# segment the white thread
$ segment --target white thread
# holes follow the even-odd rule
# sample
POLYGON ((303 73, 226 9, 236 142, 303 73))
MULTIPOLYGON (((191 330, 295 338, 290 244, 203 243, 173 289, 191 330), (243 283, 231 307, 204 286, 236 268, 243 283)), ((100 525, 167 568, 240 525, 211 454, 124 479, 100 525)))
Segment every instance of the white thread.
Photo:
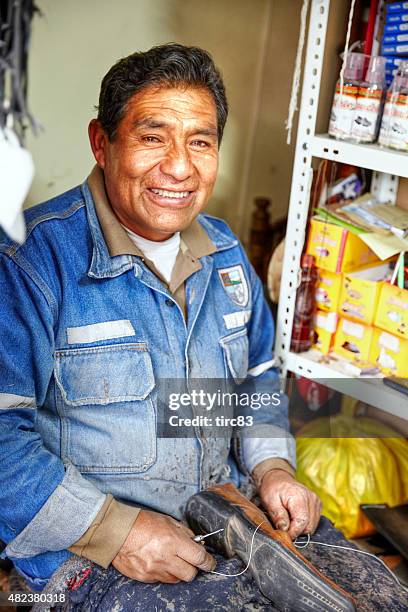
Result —
POLYGON ((306 543, 303 543, 303 545, 299 546, 296 541, 294 543, 295 547, 299 549, 301 549, 305 548, 309 545, 310 541, 310 534, 306 534, 307 538, 307 539, 306 543))
POLYGON ((343 94, 344 80, 344 73, 348 55, 349 51, 349 45, 354 11, 355 3, 356 0, 352 0, 349 15, 348 23, 346 40, 344 50, 342 67, 340 73, 340 98, 343 94))
POLYGON ((408 588, 403 585, 394 573, 385 563, 385 562, 374 554, 369 552, 360 550, 345 546, 313 541, 310 540, 310 536, 311 535, 307 534, 308 539, 306 543, 301 543, 301 546, 298 545, 296 541, 294 543, 295 547, 301 549, 306 548, 309 544, 323 546, 333 548, 341 549, 352 552, 365 555, 372 557, 382 564, 387 571, 397 583, 404 591, 408 592, 408 588))
POLYGON ((251 561, 252 555, 253 546, 254 542, 254 538, 257 532, 263 523, 267 522, 266 521, 262 521, 256 528, 252 536, 251 542, 249 559, 246 567, 240 572, 236 574, 227 574, 215 571, 210 571, 209 573, 215 574, 226 577, 237 577, 241 575, 247 571, 249 567, 251 561))
POLYGON ((288 116, 285 122, 285 128, 287 131, 287 144, 291 144, 291 135, 294 115, 298 108, 298 97, 300 85, 301 69, 302 58, 305 39, 307 13, 309 6, 309 0, 303 0, 303 3, 301 13, 300 28, 297 52, 296 56, 295 65, 293 76, 292 87, 288 113, 288 116))

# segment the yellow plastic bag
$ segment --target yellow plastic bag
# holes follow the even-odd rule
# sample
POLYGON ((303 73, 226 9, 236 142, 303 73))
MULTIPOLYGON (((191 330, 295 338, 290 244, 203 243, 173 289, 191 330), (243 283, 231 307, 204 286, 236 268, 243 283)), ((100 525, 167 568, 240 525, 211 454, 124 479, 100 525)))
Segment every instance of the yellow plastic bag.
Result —
POLYGON ((342 414, 333 417, 316 419, 301 429, 297 436, 298 480, 318 494, 323 504, 323 512, 348 538, 369 535, 375 531, 372 525, 359 508, 360 504, 384 503, 391 507, 408 501, 408 442, 391 429, 373 419, 362 417, 356 418, 342 414))

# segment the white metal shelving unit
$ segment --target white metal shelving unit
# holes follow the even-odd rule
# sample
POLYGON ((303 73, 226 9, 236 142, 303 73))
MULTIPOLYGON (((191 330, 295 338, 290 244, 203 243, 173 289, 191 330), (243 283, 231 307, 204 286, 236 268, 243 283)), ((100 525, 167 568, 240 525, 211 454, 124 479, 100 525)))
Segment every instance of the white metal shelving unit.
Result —
POLYGON ((398 186, 398 177, 408 177, 408 154, 385 150, 376 145, 363 145, 333 140, 326 134, 316 134, 316 124, 326 36, 329 14, 330 0, 312 0, 304 72, 291 191, 277 323, 275 354, 279 361, 282 375, 286 376, 288 370, 311 379, 318 380, 328 386, 402 418, 408 419, 408 397, 385 386, 380 378, 367 380, 362 377, 351 377, 343 370, 340 362, 323 363, 318 352, 313 351, 297 354, 290 351, 290 344, 301 256, 305 240, 312 176, 312 158, 316 157, 359 166, 373 171, 371 190, 380 201, 395 203, 398 186))

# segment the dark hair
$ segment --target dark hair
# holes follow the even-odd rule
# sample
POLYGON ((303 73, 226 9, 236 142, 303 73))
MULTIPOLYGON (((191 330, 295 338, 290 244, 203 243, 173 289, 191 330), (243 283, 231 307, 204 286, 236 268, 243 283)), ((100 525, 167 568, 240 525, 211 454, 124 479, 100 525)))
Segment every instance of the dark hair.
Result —
POLYGON ((110 141, 114 139, 118 125, 124 114, 128 100, 136 93, 144 88, 154 85, 162 85, 177 86, 183 85, 206 88, 213 97, 216 106, 218 139, 220 143, 228 113, 228 105, 222 78, 209 53, 199 47, 189 47, 179 44, 171 43, 151 48, 145 52, 136 52, 120 60, 112 66, 102 80, 98 108, 98 118, 110 141))

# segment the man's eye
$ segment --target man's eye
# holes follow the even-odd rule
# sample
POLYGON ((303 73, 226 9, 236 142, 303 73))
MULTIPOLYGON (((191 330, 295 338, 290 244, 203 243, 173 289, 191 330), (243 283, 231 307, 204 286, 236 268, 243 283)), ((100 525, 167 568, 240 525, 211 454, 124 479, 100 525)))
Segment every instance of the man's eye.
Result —
POLYGON ((193 140, 191 144, 196 147, 201 148, 208 148, 210 145, 211 144, 207 142, 202 140, 193 140))
POLYGON ((143 139, 144 142, 153 143, 159 143, 160 141, 158 137, 154 136, 144 136, 143 139))

